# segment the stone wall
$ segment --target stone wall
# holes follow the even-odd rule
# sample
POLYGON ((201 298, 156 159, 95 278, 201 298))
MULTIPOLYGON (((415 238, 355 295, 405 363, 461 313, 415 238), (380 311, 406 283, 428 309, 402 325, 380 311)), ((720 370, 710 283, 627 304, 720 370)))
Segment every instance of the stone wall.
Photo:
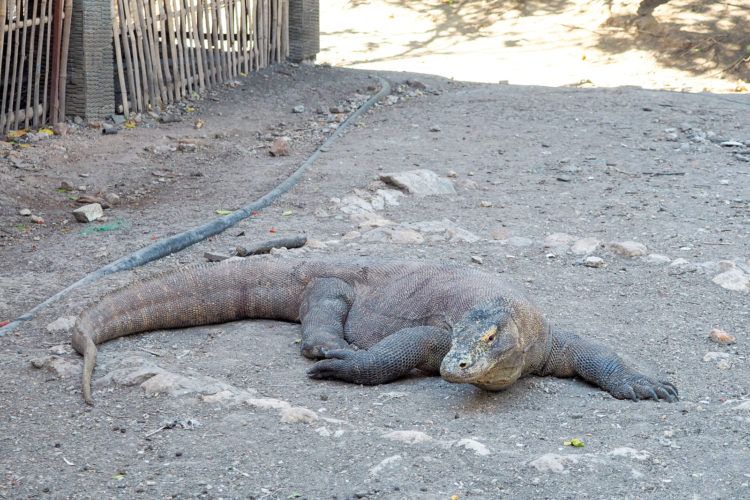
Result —
POLYGON ((66 115, 77 115, 87 119, 101 118, 114 112, 115 101, 114 88, 112 13, 112 0, 73 0, 73 6, 67 74, 66 115))

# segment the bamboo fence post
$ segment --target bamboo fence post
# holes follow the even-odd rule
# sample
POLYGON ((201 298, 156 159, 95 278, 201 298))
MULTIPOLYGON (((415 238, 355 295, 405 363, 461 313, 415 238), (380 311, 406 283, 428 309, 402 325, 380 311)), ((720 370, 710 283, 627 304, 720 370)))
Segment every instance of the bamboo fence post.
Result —
MULTIPOLYGON (((40 16, 39 31, 37 43, 36 60, 35 66, 37 70, 37 74, 33 81, 33 102, 37 105, 41 105, 40 99, 39 88, 42 77, 41 71, 44 48, 44 42, 45 38, 44 33, 45 24, 49 23, 47 9, 48 0, 41 0, 40 7, 40 16)), ((44 122, 43 117, 44 107, 37 120, 35 120, 34 125, 35 127, 40 122, 44 122)), ((2 26, 3 22, 0 22, 0 26, 2 26)), ((2 125, 0 123, 0 129, 2 129, 2 125)), ((31 93, 31 89, 29 89, 29 93, 31 93)), ((4 1, 0 0, 0 3, 4 1)))
POLYGON ((144 99, 139 68, 139 62, 137 44, 130 7, 129 0, 119 0, 121 5, 121 13, 122 19, 125 23, 126 37, 123 43, 127 42, 128 48, 125 52, 130 54, 129 66, 129 70, 132 74, 133 83, 132 92, 136 98, 130 100, 135 103, 135 109, 138 113, 145 110, 144 99))
POLYGON ((283 18, 282 23, 283 45, 283 49, 282 54, 284 62, 289 54, 289 0, 283 0, 283 18))
POLYGON ((173 91, 172 78, 169 70, 168 61, 169 57, 166 39, 167 39, 163 21, 164 19, 163 5, 160 0, 152 0, 151 10, 152 9, 153 32, 158 45, 160 40, 160 48, 157 52, 163 80, 163 100, 165 105, 173 100, 173 91))
MULTIPOLYGON (((13 53, 13 57, 10 87, 10 93, 8 103, 8 109, 11 113, 13 125, 14 130, 17 126, 17 115, 14 110, 14 103, 16 80, 16 74, 18 59, 20 30, 18 30, 17 26, 13 26, 13 31, 16 31, 14 41, 14 48, 9 52, 13 53)), ((19 19, 21 15, 20 6, 22 0, 16 0, 15 7, 15 11, 16 19, 19 19)), ((10 67, 6 65, 6 69, 10 67)), ((13 23, 16 25, 19 23, 13 23)))
POLYGON ((152 14, 151 10, 152 0, 143 0, 137 4, 139 16, 139 21, 142 26, 142 30, 148 55, 147 66, 150 66, 149 76, 153 89, 153 97, 152 108, 161 107, 161 103, 166 102, 166 95, 162 77, 158 51, 158 45, 154 36, 152 14))
POLYGON ((176 19, 179 23, 179 30, 182 50, 181 57, 181 64, 184 70, 185 83, 186 87, 186 97, 190 97, 193 91, 191 76, 191 69, 189 61, 189 48, 187 42, 184 14, 185 4, 188 0, 177 0, 179 7, 179 11, 175 11, 176 15, 176 19))
POLYGON ((191 8, 189 12, 190 24, 195 54, 195 60, 197 72, 198 83, 201 91, 205 90, 206 85, 203 68, 203 41, 199 39, 198 20, 199 0, 195 0, 194 5, 191 1, 191 8))
POLYGON ((58 87, 59 98, 58 117, 51 117, 54 123, 64 120, 65 116, 66 102, 67 66, 69 47, 69 42, 72 17, 72 4, 73 0, 66 0, 64 11, 65 16, 63 26, 63 34, 60 64, 59 82, 58 87))
POLYGON ((202 65, 205 76, 207 86, 212 87, 216 84, 210 70, 210 52, 208 48, 209 44, 206 38, 205 25, 205 19, 206 17, 204 3, 202 0, 197 0, 196 14, 198 37, 201 43, 202 61, 202 65))
POLYGON ((248 74, 247 61, 247 49, 248 51, 247 42, 247 0, 238 0, 239 10, 238 15, 239 27, 239 31, 238 35, 239 39, 240 55, 240 72, 246 75, 248 74))
MULTIPOLYGON (((27 111, 31 108, 32 104, 31 98, 33 93, 31 88, 34 74, 34 43, 36 31, 36 23, 34 22, 31 27, 31 30, 29 44, 29 61, 27 73, 27 84, 26 101, 24 109, 26 110, 24 118, 24 127, 29 128, 29 118, 33 118, 34 114, 30 117, 27 111)), ((38 0, 33 0, 31 13, 28 17, 32 20, 34 20, 38 9, 38 0)))
POLYGON ((234 19, 237 0, 227 0, 226 7, 227 15, 227 37, 228 41, 227 46, 229 53, 229 58, 231 62, 230 67, 230 74, 231 78, 236 78, 237 74, 236 69, 235 35, 235 24, 234 19))
POLYGON ((112 19, 113 37, 115 57, 119 83, 121 91, 123 110, 124 116, 129 117, 128 90, 126 86, 125 75, 122 58, 122 50, 120 40, 120 36, 121 24, 119 12, 119 5, 113 2, 112 15, 112 19))
POLYGON ((141 67, 141 74, 144 81, 145 93, 147 92, 148 98, 146 105, 145 111, 153 108, 158 98, 154 76, 153 63, 146 25, 141 7, 147 0, 133 0, 132 5, 134 13, 134 22, 139 44, 139 52, 141 67))
POLYGON ((49 0, 48 6, 47 23, 47 32, 45 48, 45 62, 44 66, 46 70, 44 73, 44 82, 42 95, 43 103, 43 112, 42 121, 46 122, 50 112, 51 100, 47 101, 49 97, 48 90, 50 86, 50 65, 53 24, 54 0, 49 0))
POLYGON ((134 62, 134 66, 141 91, 142 104, 141 111, 143 112, 147 111, 152 101, 152 97, 150 92, 149 77, 146 73, 145 69, 146 65, 146 56, 143 45, 143 38, 138 21, 136 0, 125 0, 128 2, 129 14, 129 26, 131 30, 131 39, 134 46, 133 50, 134 62))
POLYGON ((172 73, 174 74, 175 88, 175 100, 181 100, 183 94, 184 76, 183 69, 180 63, 182 56, 182 52, 179 38, 177 25, 172 0, 164 0, 164 4, 167 17, 168 33, 170 41, 172 60, 172 73))
POLYGON ((221 73, 221 51, 218 34, 217 11, 216 0, 205 0, 210 12, 211 22, 211 38, 213 47, 212 54, 213 52, 214 69, 215 79, 217 84, 223 81, 223 77, 221 73))
POLYGON ((117 2, 117 10, 119 14, 119 20, 120 42, 125 63, 127 75, 127 87, 123 87, 123 93, 127 95, 129 108, 131 104, 134 110, 139 110, 139 94, 137 91, 137 81, 135 78, 133 56, 131 53, 130 39, 128 33, 128 16, 125 7, 124 0, 113 0, 117 2))
MULTIPOLYGON (((3 57, 5 33, 5 24, 7 16, 7 4, 6 0, 0 0, 0 66, 3 66, 3 57)), ((0 132, 5 132, 6 116, 6 109, 4 103, 4 94, 5 84, 3 84, 3 92, 1 97, 0 95, 0 132)), ((7 70, 3 72, 5 76, 4 80, 7 80, 7 70)), ((8 29, 9 36, 10 38, 10 29, 8 29)), ((2 67, 8 68, 7 64, 2 67)))

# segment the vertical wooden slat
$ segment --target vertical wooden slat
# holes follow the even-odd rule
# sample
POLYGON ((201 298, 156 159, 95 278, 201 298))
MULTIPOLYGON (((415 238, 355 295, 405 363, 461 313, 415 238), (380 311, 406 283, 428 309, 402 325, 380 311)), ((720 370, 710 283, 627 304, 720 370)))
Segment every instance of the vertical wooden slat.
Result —
MULTIPOLYGON (((39 16, 40 16, 40 22, 38 31, 38 35, 36 55, 36 63, 34 63, 36 70, 36 74, 33 80, 33 100, 35 107, 40 105, 41 109, 38 118, 35 112, 35 117, 34 126, 45 122, 44 112, 45 112, 39 92, 40 83, 42 79, 42 69, 46 74, 47 68, 42 66, 44 53, 45 31, 46 26, 50 22, 48 18, 48 8, 49 0, 41 0, 39 16)), ((3 127, 0 123, 0 129, 3 127)))
MULTIPOLYGON (((14 44, 11 49, 9 41, 9 47, 8 47, 13 56, 12 66, 6 66, 6 68, 10 68, 11 79, 10 80, 10 91, 7 110, 11 112, 10 125, 13 129, 17 128, 17 114, 15 111, 15 94, 18 60, 21 31, 18 27, 18 23, 16 22, 12 32, 15 32, 14 40, 14 44)), ((17 22, 21 17, 21 8, 22 0, 16 0, 14 10, 17 22)))
POLYGON ((128 89, 125 78, 125 72, 123 64, 122 50, 120 37, 121 29, 121 24, 119 12, 119 5, 117 2, 113 2, 112 13, 112 22, 115 59, 121 93, 123 112, 126 117, 130 116, 128 89))
POLYGON ((213 87, 216 83, 215 77, 212 70, 212 59, 213 53, 210 48, 211 44, 206 31, 207 27, 207 18, 205 1, 201 0, 197 0, 197 19, 199 39, 201 40, 201 44, 203 67, 208 86, 213 87))
POLYGON ((171 103, 175 100, 173 79, 169 67, 169 57, 168 36, 166 22, 166 17, 163 0, 155 0, 155 5, 158 6, 158 12, 155 12, 154 19, 154 30, 161 43, 160 59, 162 64, 162 72, 165 82, 164 82, 167 93, 167 102, 171 103))
POLYGON ((42 121, 46 122, 49 117, 51 102, 48 90, 50 86, 51 51, 53 32, 53 14, 55 2, 57 0, 49 0, 48 7, 48 14, 45 49, 45 61, 44 65, 45 69, 44 76, 44 82, 42 94, 43 103, 42 107, 43 111, 42 121))
MULTIPOLYGON (((0 65, 4 68, 8 68, 7 63, 3 64, 4 45, 5 33, 4 35, 7 13, 7 0, 0 0, 0 65)), ((5 91, 4 91, 7 80, 7 70, 3 72, 4 76, 2 84, 3 84, 3 91, 0 97, 0 132, 4 132, 7 118, 7 111, 5 107, 5 91)), ((7 34, 10 38, 10 29, 7 34)), ((10 49, 8 49, 8 54, 10 53, 10 49)))
MULTIPOLYGON (((30 124, 30 120, 36 115, 35 110, 32 112, 30 117, 29 111, 32 107, 34 68, 34 44, 36 32, 36 22, 34 22, 31 27, 29 42, 29 62, 27 70, 26 100, 25 102, 24 109, 26 110, 24 118, 24 127, 28 128, 30 124)), ((29 19, 36 19, 38 8, 38 0, 32 0, 32 10, 26 14, 29 19)), ((38 122, 38 120, 34 120, 34 122, 38 122)))
POLYGON ((198 24, 198 12, 200 9, 199 0, 190 0, 191 7, 189 13, 189 24, 191 28, 192 39, 194 47, 195 61, 195 70, 194 77, 196 77, 201 91, 205 90, 206 86, 203 69, 203 42, 199 35, 198 24))
POLYGON ((65 119, 66 99, 67 69, 71 23, 72 19, 72 6, 73 0, 65 0, 63 29, 62 36, 62 45, 60 59, 59 84, 58 83, 59 100, 58 115, 55 117, 51 117, 52 122, 56 123, 65 119))
POLYGON ((180 62, 181 58, 181 49, 180 40, 177 31, 177 25, 175 21, 175 15, 173 5, 173 0, 164 0, 164 4, 167 20, 167 25, 172 64, 172 73, 174 82, 175 100, 181 100, 183 94, 184 76, 180 62))

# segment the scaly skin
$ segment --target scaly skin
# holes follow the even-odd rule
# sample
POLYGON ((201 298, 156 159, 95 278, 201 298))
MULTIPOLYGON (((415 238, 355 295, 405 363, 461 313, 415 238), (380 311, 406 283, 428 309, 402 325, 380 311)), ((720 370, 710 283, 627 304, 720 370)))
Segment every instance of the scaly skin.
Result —
POLYGON ((675 401, 678 391, 669 383, 651 379, 626 366, 612 351, 575 335, 551 330, 534 304, 523 293, 494 274, 443 264, 369 259, 301 260, 258 257, 242 261, 190 268, 132 284, 108 295, 79 316, 72 340, 73 347, 84 356, 83 395, 85 402, 93 404, 90 386, 98 344, 130 334, 154 330, 220 323, 248 318, 274 319, 302 323, 302 354, 317 361, 308 372, 309 376, 371 385, 389 382, 418 369, 456 383, 470 383, 487 390, 502 390, 524 375, 579 376, 619 398, 675 401))

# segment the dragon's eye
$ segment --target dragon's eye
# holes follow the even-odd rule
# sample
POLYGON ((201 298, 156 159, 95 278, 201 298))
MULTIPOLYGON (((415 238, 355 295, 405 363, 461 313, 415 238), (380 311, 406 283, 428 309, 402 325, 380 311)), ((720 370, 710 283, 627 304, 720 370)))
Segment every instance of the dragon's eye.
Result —
POLYGON ((487 343, 490 343, 494 341, 496 336, 497 330, 497 326, 493 326, 486 331, 485 331, 481 338, 481 340, 487 343))

